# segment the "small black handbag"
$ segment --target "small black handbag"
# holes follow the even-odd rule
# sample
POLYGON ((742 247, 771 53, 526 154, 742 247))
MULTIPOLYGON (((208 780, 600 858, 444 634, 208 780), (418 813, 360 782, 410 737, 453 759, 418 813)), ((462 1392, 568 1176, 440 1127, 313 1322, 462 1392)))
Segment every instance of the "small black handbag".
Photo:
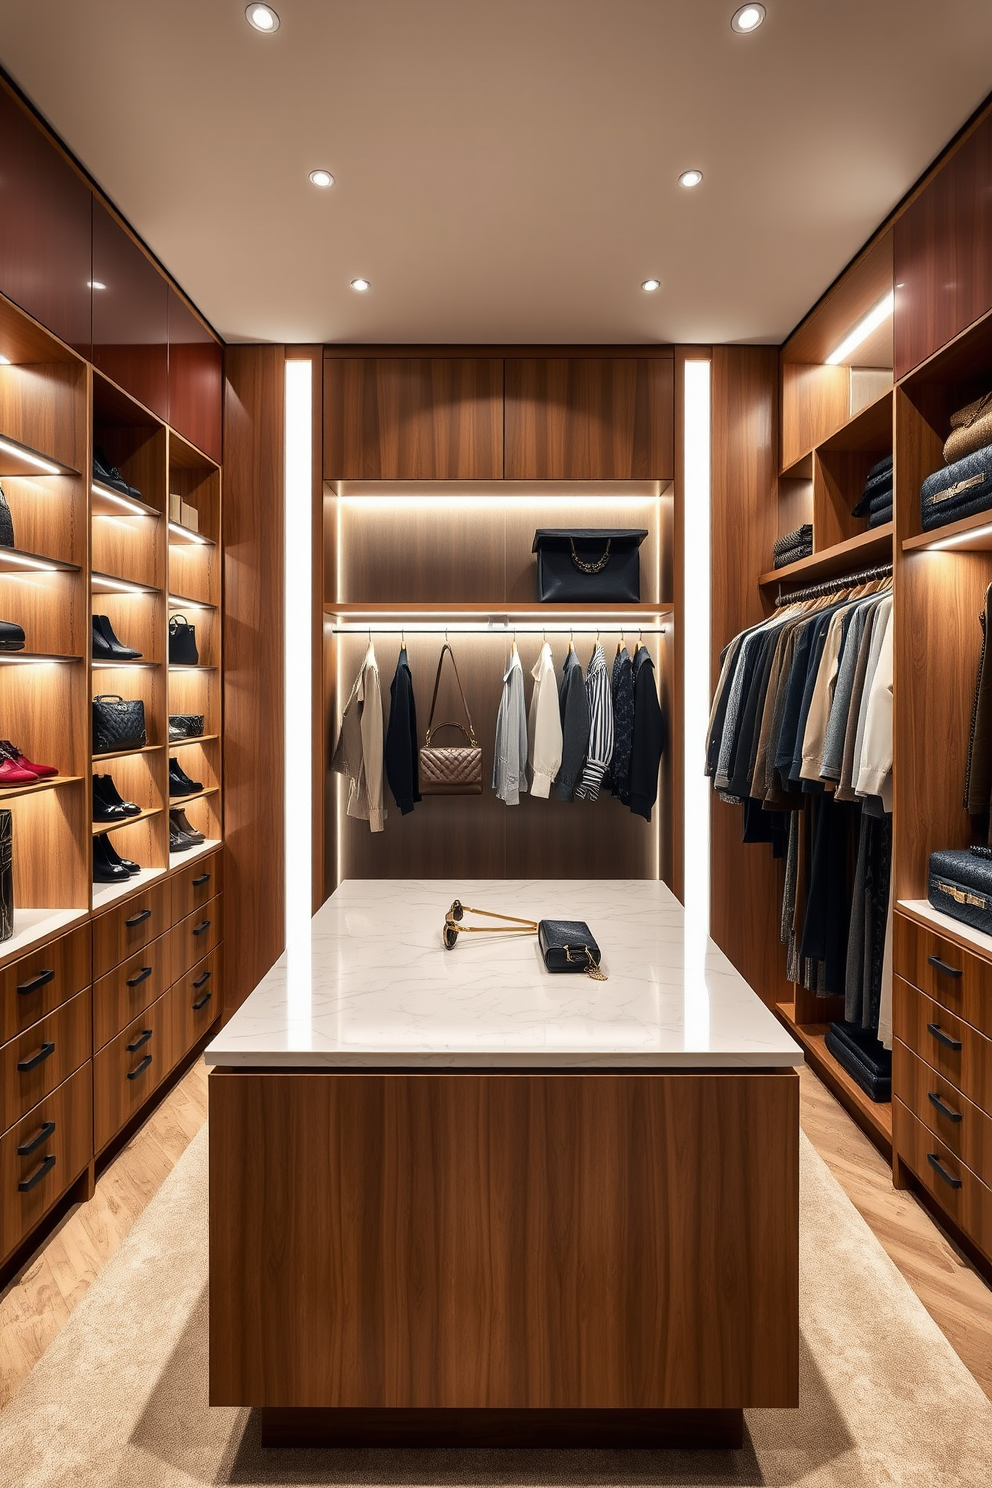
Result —
POLYGON ((535 534, 532 551, 537 554, 537 585, 539 602, 578 603, 638 603, 640 599, 639 545, 648 534, 646 529, 539 529, 535 534))
POLYGON ((15 543, 12 516, 1 485, 0 488, 0 546, 7 547, 14 547, 15 543))
POLYGON ((8 809, 2 809, 0 813, 0 942, 12 938, 14 925, 13 856, 12 841, 12 812, 8 809))
POLYGON ((199 661, 195 629, 182 615, 173 615, 169 622, 169 664, 174 665, 197 665, 199 661))
POLYGON ((972 848, 959 850, 945 850, 932 853, 929 858, 928 897, 931 905, 955 919, 987 934, 992 934, 992 848, 972 848))
POLYGON ((144 747, 147 741, 146 734, 144 704, 142 700, 125 700, 119 695, 104 694, 93 698, 93 753, 98 754, 122 751, 144 747))
POLYGON ((190 739, 202 736, 204 731, 204 715, 194 715, 170 714, 168 722, 169 742, 177 742, 183 739, 190 739))
POLYGON ((578 972, 585 973, 597 980, 606 980, 605 974, 600 970, 601 952, 587 924, 582 922, 543 919, 538 924, 538 934, 539 944, 547 970, 554 972, 578 972))

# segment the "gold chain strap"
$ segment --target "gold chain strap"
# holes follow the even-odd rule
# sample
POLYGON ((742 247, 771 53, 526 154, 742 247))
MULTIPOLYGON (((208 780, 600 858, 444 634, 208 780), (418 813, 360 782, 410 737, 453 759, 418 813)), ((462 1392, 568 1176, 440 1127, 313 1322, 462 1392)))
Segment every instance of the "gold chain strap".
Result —
POLYGON ((573 563, 579 571, 591 575, 601 572, 606 566, 610 560, 612 539, 607 539, 606 549, 601 558, 595 563, 587 563, 580 559, 577 552, 574 539, 570 538, 571 555, 573 563))
MULTIPOLYGON (((596 962, 589 947, 585 946, 583 948, 587 959, 582 971, 592 979, 605 982, 608 978, 596 962)), ((564 948, 566 960, 570 963, 574 960, 571 953, 572 948, 566 945, 564 948)))

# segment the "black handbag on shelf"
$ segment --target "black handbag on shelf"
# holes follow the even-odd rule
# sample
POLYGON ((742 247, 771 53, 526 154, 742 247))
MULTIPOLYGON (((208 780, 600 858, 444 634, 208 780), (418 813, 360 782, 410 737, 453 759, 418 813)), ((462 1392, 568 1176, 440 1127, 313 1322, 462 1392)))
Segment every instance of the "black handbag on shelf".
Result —
POLYGON ((0 813, 0 942, 12 938, 14 925, 14 902, 13 881, 12 814, 9 809, 2 809, 0 813))
POLYGON ((168 724, 169 742, 177 742, 184 739, 190 739, 202 736, 204 729, 204 715, 192 715, 170 714, 168 724))
POLYGON ((181 615, 173 615, 169 622, 169 663, 173 665, 197 665, 199 661, 195 628, 181 615))
POLYGON ((579 604, 634 603, 640 602, 640 582, 639 545, 648 534, 646 529, 539 529, 535 534, 532 551, 537 554, 538 601, 579 604))
POLYGON ((142 700, 125 700, 119 695, 103 694, 93 698, 93 754, 108 753, 140 748, 147 743, 144 704, 142 700))
POLYGON ((992 934, 992 848, 971 848, 959 850, 945 850, 932 853, 929 859, 928 898, 931 905, 951 917, 987 934, 992 934))
POLYGON ((15 544, 12 516, 6 498, 0 484, 0 546, 13 548, 15 544))
POLYGON ((585 973, 597 980, 606 980, 605 974, 600 970, 601 952, 587 924, 582 922, 542 919, 538 926, 539 943, 547 971, 585 973))
POLYGON ((922 529, 927 531, 992 508, 992 447, 985 447, 928 476, 923 483, 920 495, 922 529))

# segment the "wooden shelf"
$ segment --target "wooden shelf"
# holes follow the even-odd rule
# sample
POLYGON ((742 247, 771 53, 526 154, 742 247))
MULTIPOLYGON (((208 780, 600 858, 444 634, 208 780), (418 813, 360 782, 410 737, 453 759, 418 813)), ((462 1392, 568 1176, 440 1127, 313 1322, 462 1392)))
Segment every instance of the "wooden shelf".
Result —
POLYGON ((170 871, 180 868, 202 856, 220 847, 221 839, 208 839, 192 848, 178 853, 170 852, 169 859, 170 871))
POLYGON ((891 387, 882 394, 857 412, 838 430, 816 446, 816 450, 863 453, 870 451, 891 452, 893 436, 893 391, 891 387))
POLYGON ((885 1156, 891 1159, 892 1143, 892 1119, 891 1102, 873 1102, 829 1051, 825 1042, 829 1024, 796 1024, 793 1003, 782 1003, 775 1006, 775 1012, 796 1040, 801 1044, 809 1064, 885 1156))
POLYGON ((158 519, 162 514, 140 498, 125 495, 93 479, 91 483, 92 507, 92 514, 117 518, 132 517, 158 519))
POLYGON ((101 586, 94 592, 94 599, 98 599, 101 593, 131 595, 156 595, 162 592, 159 588, 120 578, 121 577, 93 570, 91 577, 92 584, 101 586))
POLYGON ((12 438, 8 434, 0 437, 0 477, 32 477, 71 474, 79 474, 74 468, 52 459, 45 453, 12 438))
POLYGON ((79 663, 83 661, 83 657, 30 652, 26 651, 10 652, 0 650, 0 664, 62 664, 79 663))
POLYGON ((561 619, 647 619, 671 613, 674 602, 667 600, 649 604, 603 604, 597 605, 502 602, 435 604, 394 602, 386 603, 324 603, 325 614, 345 619, 395 619, 399 622, 420 619, 444 619, 490 617, 499 621, 505 618, 522 617, 538 620, 554 617, 561 619))
POLYGON ((941 551, 945 549, 952 551, 992 551, 992 508, 904 540, 902 544, 903 551, 941 551))
POLYGON ((216 547, 214 541, 197 531, 184 527, 180 524, 170 520, 168 526, 169 540, 170 544, 182 544, 197 545, 205 547, 216 547))
POLYGON ((139 659, 131 660, 119 660, 93 659, 92 664, 92 670, 113 669, 153 669, 159 667, 161 663, 139 659))
POLYGON ((27 572, 68 572, 77 573, 80 566, 15 548, 0 547, 0 573, 23 574, 27 572))
POLYGON ((187 803, 208 797, 215 794, 219 791, 219 786, 209 786, 197 792, 175 797, 169 796, 169 808, 182 809, 187 803))
POLYGON ((168 668, 170 672, 203 673, 211 673, 217 670, 215 666, 206 666, 200 663, 192 664, 179 664, 169 663, 168 668))
POLYGON ((136 748, 92 755, 92 764, 98 764, 116 759, 154 752, 163 749, 164 745, 155 744, 143 746, 136 748))
POLYGON ((98 913, 113 904, 145 889, 151 883, 164 876, 166 870, 162 868, 144 868, 136 875, 131 876, 127 882, 104 884, 93 883, 93 912, 98 913))
POLYGON ((164 810, 163 806, 141 810, 140 814, 132 814, 125 819, 108 822, 92 822, 92 833, 94 837, 111 832, 160 814, 164 810))
POLYGON ((897 900, 895 908, 924 927, 939 934, 966 949, 992 960, 992 937, 936 909, 926 900, 897 900))
POLYGON ((889 522, 797 562, 762 574, 758 580, 759 587, 773 589, 782 583, 814 582, 818 579, 842 576, 846 572, 888 561, 892 556, 893 523, 889 522))
POLYGON ((22 796, 40 793, 47 790, 56 789, 67 785, 79 783, 85 777, 77 776, 61 776, 42 778, 31 784, 0 786, 0 800, 7 800, 22 796))
POLYGON ((169 742, 168 747, 171 750, 218 739, 220 736, 215 733, 211 733, 169 742))
POLYGON ((210 611, 216 610, 216 605, 206 601, 186 597, 170 593, 168 597, 168 603, 170 608, 182 609, 186 608, 210 611))
POLYGON ((0 966, 22 955, 33 946, 61 933, 70 926, 88 917, 89 911, 85 908, 61 909, 28 909, 14 908, 14 935, 0 944, 0 966))

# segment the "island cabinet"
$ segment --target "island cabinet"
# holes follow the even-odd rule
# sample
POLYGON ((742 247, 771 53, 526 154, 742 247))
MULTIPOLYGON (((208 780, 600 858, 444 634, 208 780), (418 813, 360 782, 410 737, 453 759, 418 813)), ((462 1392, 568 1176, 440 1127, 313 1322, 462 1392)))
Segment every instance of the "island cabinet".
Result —
POLYGON ((266 1442, 739 1443, 745 1408, 798 1404, 798 1049, 722 955, 687 941, 680 905, 660 882, 506 882, 463 885, 465 903, 586 920, 597 928, 609 981, 547 974, 533 938, 463 937, 453 952, 442 950, 439 931, 452 891, 446 884, 346 881, 315 915, 309 945, 290 948, 210 1047, 210 1403, 261 1407, 266 1442), (405 963, 398 972, 374 924, 392 923, 405 963))

